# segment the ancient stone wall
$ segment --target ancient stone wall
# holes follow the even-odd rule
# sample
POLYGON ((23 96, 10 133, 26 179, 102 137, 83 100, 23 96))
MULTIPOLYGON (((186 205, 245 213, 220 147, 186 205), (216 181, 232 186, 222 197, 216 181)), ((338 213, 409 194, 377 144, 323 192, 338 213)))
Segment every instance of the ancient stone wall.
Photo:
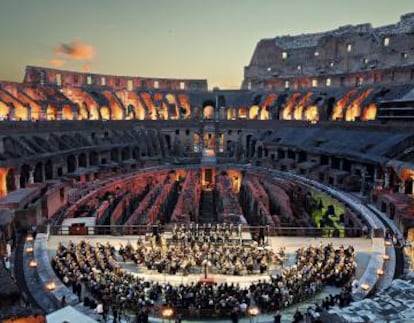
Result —
POLYGON ((349 25, 322 33, 308 34, 293 36, 282 36, 271 39, 260 40, 257 45, 249 65, 245 67, 245 77, 241 88, 247 89, 270 88, 276 89, 293 88, 293 89, 306 88, 357 86, 365 84, 409 82, 414 80, 414 50, 412 46, 414 39, 414 23, 413 14, 408 14, 401 17, 400 21, 393 25, 374 28, 369 24, 365 24, 353 26, 349 25))

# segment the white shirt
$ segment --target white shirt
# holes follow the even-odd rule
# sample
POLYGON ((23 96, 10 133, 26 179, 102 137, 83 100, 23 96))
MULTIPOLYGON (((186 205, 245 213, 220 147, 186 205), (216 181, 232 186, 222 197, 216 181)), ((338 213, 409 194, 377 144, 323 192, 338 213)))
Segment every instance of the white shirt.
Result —
POLYGON ((103 304, 101 303, 99 303, 96 308, 95 310, 98 314, 102 314, 103 312, 103 304))

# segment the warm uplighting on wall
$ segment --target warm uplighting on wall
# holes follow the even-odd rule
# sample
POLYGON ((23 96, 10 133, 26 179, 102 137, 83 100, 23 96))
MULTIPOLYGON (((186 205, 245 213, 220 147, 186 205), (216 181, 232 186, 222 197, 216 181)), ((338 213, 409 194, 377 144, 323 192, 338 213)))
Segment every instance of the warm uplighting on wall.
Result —
POLYGON ((377 275, 382 276, 384 273, 383 269, 379 268, 378 270, 377 268, 377 275))
POLYGON ((33 259, 31 261, 30 259, 29 266, 31 268, 36 268, 37 266, 37 261, 33 259))
POLYGON ((56 285, 54 281, 51 281, 47 283, 46 284, 45 286, 47 290, 52 291, 56 288, 56 285))
POLYGON ((33 236, 29 235, 26 237, 26 242, 30 242, 33 241, 33 236))
POLYGON ((33 249, 34 251, 33 247, 30 246, 25 249, 25 250, 27 254, 29 254, 33 253, 33 249))
POLYGON ((375 120, 376 118, 377 112, 377 108, 376 104, 372 103, 371 103, 364 109, 362 119, 364 120, 362 121, 375 120))
POLYGON ((385 246, 392 246, 392 242, 388 240, 385 241, 385 246))
POLYGON ((365 291, 367 291, 369 289, 369 285, 366 283, 365 283, 361 285, 361 289, 365 291))
POLYGON ((390 259, 390 256, 386 254, 383 255, 383 260, 387 261, 388 260, 390 259))

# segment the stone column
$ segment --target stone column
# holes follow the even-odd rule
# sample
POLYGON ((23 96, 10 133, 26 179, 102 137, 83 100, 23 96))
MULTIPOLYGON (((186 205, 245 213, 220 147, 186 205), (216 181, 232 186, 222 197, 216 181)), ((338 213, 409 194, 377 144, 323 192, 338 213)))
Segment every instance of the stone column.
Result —
POLYGON ((411 175, 412 183, 411 194, 414 195, 414 175, 411 175))
POLYGON ((405 192, 405 180, 401 180, 399 184, 399 193, 400 193, 404 194, 405 192))
POLYGON ((29 172, 29 175, 28 184, 33 184, 34 182, 34 171, 32 168, 29 172))
POLYGON ((365 195, 366 187, 366 172, 367 174, 366 168, 364 165, 361 170, 361 192, 360 190, 361 195, 365 195))
POLYGON ((375 169, 374 174, 374 188, 377 189, 383 189, 384 182, 383 178, 379 178, 378 173, 379 175, 379 167, 378 165, 375 169))
POLYGON ((339 162, 339 169, 343 171, 344 164, 344 160, 342 159, 340 159, 339 162))
POLYGON ((388 169, 386 169, 384 175, 384 187, 385 189, 389 189, 390 185, 390 173, 388 169))
POLYGON ((20 174, 15 174, 14 177, 15 183, 15 187, 17 189, 15 190, 20 189, 20 174))
POLYGON ((27 104, 26 103, 25 108, 27 108, 28 113, 27 118, 28 121, 31 121, 32 117, 32 109, 30 105, 31 104, 27 104))

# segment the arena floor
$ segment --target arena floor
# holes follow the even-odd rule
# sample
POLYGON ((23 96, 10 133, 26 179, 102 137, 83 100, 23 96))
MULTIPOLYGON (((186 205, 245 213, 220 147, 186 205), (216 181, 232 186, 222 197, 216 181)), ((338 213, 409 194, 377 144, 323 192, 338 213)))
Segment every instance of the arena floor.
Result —
MULTIPOLYGON (((295 264, 295 253, 297 249, 303 246, 333 243, 334 247, 338 247, 342 245, 345 247, 351 245, 355 248, 357 265, 356 278, 359 279, 365 270, 369 260, 371 249, 371 240, 362 238, 320 238, 298 237, 269 237, 269 245, 277 252, 281 247, 285 247, 285 251, 287 256, 284 266, 291 266, 295 264)), ((71 240, 76 243, 85 240, 94 243, 99 242, 105 244, 107 241, 117 249, 120 244, 126 245, 129 241, 133 246, 138 238, 145 238, 141 236, 124 236, 120 237, 106 236, 51 236, 48 243, 48 252, 50 257, 54 257, 59 241, 65 245, 71 240)), ((201 274, 191 274, 184 276, 180 273, 172 275, 145 270, 139 268, 132 262, 123 263, 120 257, 117 258, 122 268, 132 273, 153 281, 157 281, 160 283, 168 282, 174 285, 185 284, 199 281, 201 274)), ((268 280, 270 272, 263 275, 256 274, 244 276, 225 275, 217 274, 208 276, 213 276, 215 281, 219 283, 238 283, 242 287, 258 280, 268 280)))

